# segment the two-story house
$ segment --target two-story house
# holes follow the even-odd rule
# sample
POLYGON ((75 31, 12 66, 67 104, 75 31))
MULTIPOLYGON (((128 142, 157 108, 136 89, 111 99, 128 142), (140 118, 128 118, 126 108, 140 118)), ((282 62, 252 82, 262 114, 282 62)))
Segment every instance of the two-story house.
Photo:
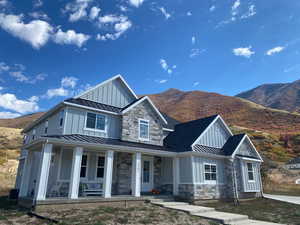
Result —
POLYGON ((16 183, 20 198, 33 200, 37 204, 53 199, 65 199, 70 203, 73 199, 77 204, 80 200, 93 199, 105 199, 123 195, 136 199, 141 198, 154 190, 162 194, 168 194, 190 200, 227 198, 247 198, 261 196, 261 183, 260 166, 262 159, 249 138, 246 134, 234 135, 220 116, 217 115, 188 122, 181 123, 159 111, 147 95, 139 98, 120 75, 118 75, 77 96, 63 101, 51 109, 23 130, 24 139, 16 183))

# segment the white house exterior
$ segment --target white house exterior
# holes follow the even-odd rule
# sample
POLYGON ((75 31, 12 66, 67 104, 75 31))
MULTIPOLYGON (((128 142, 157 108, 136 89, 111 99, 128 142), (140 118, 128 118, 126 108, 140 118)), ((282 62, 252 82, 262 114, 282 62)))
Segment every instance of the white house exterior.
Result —
POLYGON ((51 199, 75 199, 79 201, 89 196, 107 199, 122 195, 131 196, 138 198, 155 190, 162 194, 167 194, 191 201, 205 199, 234 198, 249 198, 261 196, 261 183, 260 166, 262 159, 249 138, 246 134, 234 135, 219 115, 204 118, 184 123, 180 123, 158 110, 150 99, 146 96, 138 98, 122 77, 118 75, 73 98, 65 100, 51 109, 40 118, 25 128, 23 132, 25 136, 21 154, 16 184, 20 198, 31 198, 37 203, 51 199))

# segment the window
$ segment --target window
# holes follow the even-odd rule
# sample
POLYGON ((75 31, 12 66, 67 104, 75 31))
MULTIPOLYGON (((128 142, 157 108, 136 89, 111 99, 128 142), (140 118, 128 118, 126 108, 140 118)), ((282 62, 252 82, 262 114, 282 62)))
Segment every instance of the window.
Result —
POLYGON ((62 127, 63 126, 64 116, 64 110, 61 110, 60 113, 59 119, 60 117, 59 122, 59 126, 62 127))
POLYGON ((104 177, 104 173, 105 157, 103 156, 98 156, 97 163, 97 167, 96 167, 97 169, 96 174, 96 178, 102 178, 104 177))
POLYGON ((36 133, 36 129, 33 129, 32 134, 32 140, 36 139, 35 138, 36 133))
POLYGON ((149 140, 149 121, 140 119, 139 122, 139 138, 143 140, 149 140))
POLYGON ((46 120, 45 123, 45 128, 44 133, 47 134, 48 132, 48 120, 46 120))
POLYGON ((205 181, 216 181, 217 177, 217 174, 216 165, 212 164, 204 164, 205 174, 205 181))
POLYGON ((86 124, 86 128, 90 129, 94 129, 98 130, 105 131, 106 126, 105 121, 106 121, 106 117, 104 115, 100 114, 91 113, 87 113, 86 124))
POLYGON ((254 181, 254 171, 253 164, 251 163, 247 163, 248 176, 248 180, 250 181, 254 181))
POLYGON ((82 156, 81 166, 80 177, 82 178, 86 178, 87 174, 87 168, 88 162, 88 158, 86 154, 85 154, 83 155, 82 156))

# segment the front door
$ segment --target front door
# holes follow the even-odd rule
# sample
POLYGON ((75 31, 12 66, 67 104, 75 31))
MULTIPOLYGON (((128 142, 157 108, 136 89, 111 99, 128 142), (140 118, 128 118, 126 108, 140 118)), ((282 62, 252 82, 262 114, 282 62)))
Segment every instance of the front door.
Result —
POLYGON ((153 188, 153 157, 143 157, 142 160, 142 168, 141 166, 142 172, 142 177, 141 175, 142 183, 142 192, 150 192, 153 188))

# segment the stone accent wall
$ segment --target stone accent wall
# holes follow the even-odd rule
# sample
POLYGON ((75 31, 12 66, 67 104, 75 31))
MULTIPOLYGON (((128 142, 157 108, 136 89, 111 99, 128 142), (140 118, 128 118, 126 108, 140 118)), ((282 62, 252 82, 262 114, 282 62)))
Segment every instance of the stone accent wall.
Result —
POLYGON ((131 187, 132 167, 132 154, 128 153, 121 153, 119 152, 115 154, 114 159, 114 168, 113 175, 112 190, 112 194, 115 195, 127 195, 131 194, 131 187))
POLYGON ((226 192, 226 185, 220 184, 201 184, 199 184, 194 185, 194 187, 195 192, 194 193, 193 199, 223 199, 227 197, 226 192))
POLYGON ((125 141, 128 141, 145 143, 157 145, 162 145, 164 136, 163 131, 162 123, 163 123, 159 117, 147 101, 143 101, 143 102, 139 104, 133 108, 123 115, 122 120, 122 128, 121 139, 125 141), (150 126, 149 130, 150 135, 150 139, 149 141, 145 141, 139 140, 139 119, 143 119, 151 121, 150 122, 150 126))

